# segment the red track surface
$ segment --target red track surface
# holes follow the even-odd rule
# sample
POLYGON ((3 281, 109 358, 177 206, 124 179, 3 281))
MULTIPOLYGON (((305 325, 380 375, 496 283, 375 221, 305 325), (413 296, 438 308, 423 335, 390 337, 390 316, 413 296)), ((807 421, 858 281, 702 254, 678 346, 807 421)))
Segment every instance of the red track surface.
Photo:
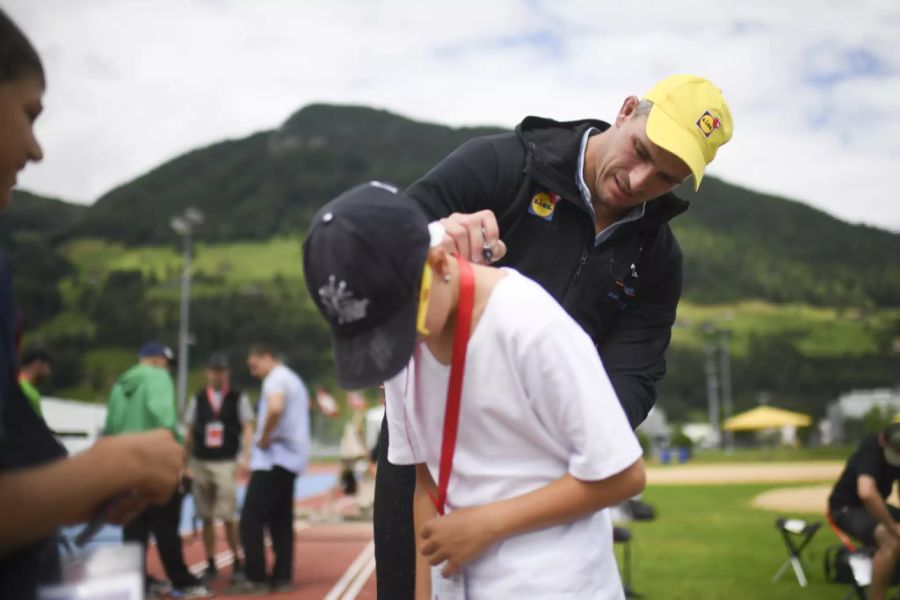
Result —
MULTIPOLYGON (((369 522, 310 523, 298 520, 295 524, 295 541, 293 582, 296 589, 288 593, 272 594, 270 597, 287 600, 351 600, 355 598, 362 600, 372 600, 376 598, 374 559, 372 552, 372 526, 369 522)), ((219 565, 219 578, 208 585, 219 596, 227 586, 231 570, 230 557, 223 530, 219 525, 217 533, 216 553, 219 565)), ((207 566, 202 541, 190 535, 184 537, 183 547, 186 561, 193 571, 198 572, 207 566)), ((148 570, 154 577, 165 578, 155 547, 148 552, 148 570)), ((320 508, 325 499, 324 495, 297 502, 297 509, 320 508)), ((268 549, 269 568, 271 568, 272 554, 268 549)), ((248 596, 236 596, 232 598, 251 598, 248 596)))

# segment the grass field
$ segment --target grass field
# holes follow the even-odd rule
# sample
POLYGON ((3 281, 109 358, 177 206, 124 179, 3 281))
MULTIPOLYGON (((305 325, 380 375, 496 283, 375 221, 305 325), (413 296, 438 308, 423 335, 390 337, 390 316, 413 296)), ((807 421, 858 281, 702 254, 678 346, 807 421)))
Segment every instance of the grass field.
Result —
POLYGON ((900 311, 894 310, 875 311, 868 313, 792 304, 777 305, 759 301, 749 301, 726 305, 698 305, 681 301, 678 310, 678 320, 673 331, 673 344, 700 350, 705 342, 701 330, 704 323, 712 323, 732 331, 731 353, 736 357, 746 356, 752 336, 763 336, 768 333, 792 333, 798 352, 811 357, 852 356, 872 355, 878 351, 877 333, 889 320, 900 317, 900 311))
MULTIPOLYGON (((632 533, 633 589, 649 599, 682 600, 781 600, 810 599, 823 600, 844 598, 847 588, 824 582, 823 555, 827 547, 839 542, 825 523, 804 553, 806 573, 810 586, 801 589, 790 569, 778 582, 772 583, 771 578, 787 557, 786 549, 774 525, 778 513, 751 508, 750 502, 761 492, 779 487, 770 485, 710 485, 706 486, 658 486, 647 489, 643 500, 652 503, 658 512, 655 521, 630 523, 632 533)), ((796 517, 823 520, 822 514, 805 515, 791 514, 796 517)), ((622 549, 617 547, 618 562, 622 567, 622 549)))
MULTIPOLYGON (((199 243, 194 246, 193 275, 221 278, 225 285, 236 286, 253 283, 267 282, 278 276, 301 281, 300 240, 290 238, 275 238, 264 242, 241 242, 211 245, 199 243)), ((155 246, 127 248, 119 244, 98 240, 84 239, 73 242, 65 248, 64 253, 83 277, 101 277, 112 270, 140 270, 147 276, 163 281, 179 275, 182 262, 181 248, 173 246, 155 246)))

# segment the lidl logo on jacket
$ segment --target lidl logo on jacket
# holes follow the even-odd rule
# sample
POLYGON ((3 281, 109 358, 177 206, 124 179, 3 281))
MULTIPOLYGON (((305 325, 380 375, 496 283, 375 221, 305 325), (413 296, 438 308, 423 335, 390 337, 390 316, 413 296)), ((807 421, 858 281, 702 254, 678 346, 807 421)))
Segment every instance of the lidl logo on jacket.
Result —
POLYGON ((547 221, 552 221, 555 210, 561 196, 551 192, 538 192, 533 197, 529 206, 528 212, 541 218, 547 221))

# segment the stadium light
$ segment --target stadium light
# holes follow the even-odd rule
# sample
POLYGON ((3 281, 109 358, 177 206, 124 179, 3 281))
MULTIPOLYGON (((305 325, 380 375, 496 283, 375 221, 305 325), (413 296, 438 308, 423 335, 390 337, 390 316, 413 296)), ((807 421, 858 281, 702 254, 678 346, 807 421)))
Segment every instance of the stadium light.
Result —
POLYGON ((196 208, 188 207, 183 214, 173 217, 170 223, 173 230, 183 237, 183 267, 181 281, 180 323, 179 329, 176 396, 179 415, 183 414, 186 399, 188 366, 189 322, 189 306, 191 275, 192 230, 203 223, 203 213, 196 208))

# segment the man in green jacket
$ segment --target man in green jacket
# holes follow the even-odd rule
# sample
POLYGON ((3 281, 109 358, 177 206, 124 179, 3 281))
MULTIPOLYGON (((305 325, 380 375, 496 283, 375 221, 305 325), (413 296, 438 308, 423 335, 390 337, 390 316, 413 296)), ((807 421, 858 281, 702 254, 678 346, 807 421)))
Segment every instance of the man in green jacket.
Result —
POLYGON ((168 370, 170 361, 174 358, 171 349, 156 342, 144 344, 139 353, 139 362, 120 375, 115 383, 109 396, 104 434, 111 435, 162 428, 170 430, 178 441, 183 441, 177 427, 177 418, 173 380, 168 370))
MULTIPOLYGON (((174 385, 168 368, 174 357, 170 348, 156 342, 149 342, 140 349, 138 364, 130 368, 117 379, 109 396, 104 435, 146 431, 163 428, 170 430, 178 441, 183 441, 177 427, 174 385)), ((177 491, 166 505, 150 507, 122 527, 124 541, 140 542, 146 551, 149 534, 153 533, 161 561, 173 588, 173 595, 180 598, 210 597, 212 593, 187 569, 184 560, 179 527, 183 494, 177 491)), ((147 586, 151 592, 162 592, 164 586, 147 578, 147 586)))

